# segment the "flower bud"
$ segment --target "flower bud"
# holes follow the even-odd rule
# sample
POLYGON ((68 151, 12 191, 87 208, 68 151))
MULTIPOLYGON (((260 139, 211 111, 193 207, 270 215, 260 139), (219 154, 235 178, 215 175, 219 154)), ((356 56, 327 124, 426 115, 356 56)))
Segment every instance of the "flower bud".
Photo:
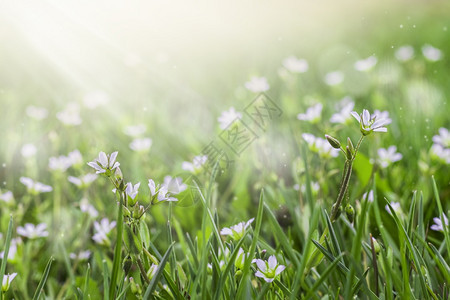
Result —
POLYGON ((133 277, 130 277, 130 287, 131 291, 134 295, 138 295, 142 294, 142 290, 139 285, 135 282, 133 277))
POLYGON ((372 237, 372 240, 374 252, 378 254, 380 252, 381 248, 378 242, 375 238, 372 237))
POLYGON ((352 206, 349 204, 347 204, 345 208, 345 212, 347 217, 351 224, 352 222, 353 224, 355 212, 353 206, 352 206))
POLYGON ((332 147, 336 149, 340 149, 341 145, 339 141, 335 138, 329 135, 325 135, 326 138, 329 143, 332 147))
POLYGON ((351 160, 353 157, 353 155, 349 147, 350 146, 346 146, 346 156, 348 160, 351 160))
POLYGON ((123 180, 123 175, 119 166, 115 169, 113 181, 115 186, 121 191, 123 191, 125 187, 123 180))
POLYGON ((128 254, 128 256, 124 258, 122 265, 122 267, 124 271, 124 272, 126 276, 129 272, 132 266, 132 260, 130 256, 128 254))
POLYGON ((347 146, 348 146, 350 151, 352 154, 352 156, 355 152, 355 149, 350 138, 348 136, 347 141, 347 146))

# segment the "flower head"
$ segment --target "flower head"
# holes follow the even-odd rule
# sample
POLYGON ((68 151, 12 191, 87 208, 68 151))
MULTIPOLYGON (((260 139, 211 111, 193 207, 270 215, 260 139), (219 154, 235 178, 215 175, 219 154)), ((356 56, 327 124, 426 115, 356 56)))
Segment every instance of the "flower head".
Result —
POLYGON ((285 68, 290 71, 294 73, 302 73, 306 72, 309 68, 308 62, 304 59, 298 59, 298 58, 294 56, 290 56, 286 58, 285 58, 282 63, 285 68))
POLYGON ((374 67, 377 63, 377 59, 375 56, 371 56, 369 57, 355 62, 354 67, 357 71, 368 71, 374 67))
POLYGON ((374 200, 374 194, 373 190, 371 190, 368 192, 368 196, 367 193, 367 192, 363 194, 362 199, 365 200, 367 196, 367 200, 369 202, 373 202, 374 200))
MULTIPOLYGON (((434 219, 433 217, 434 224, 429 228, 435 231, 439 231, 443 232, 444 230, 443 224, 441 218, 435 217, 434 219)), ((443 216, 445 226, 448 226, 449 224, 448 218, 447 218, 445 214, 441 215, 443 216)))
MULTIPOLYGON (((401 208, 401 204, 398 202, 391 202, 390 204, 393 209, 396 213, 400 213, 402 211, 401 208)), ((391 214, 391 212, 388 205, 386 205, 385 208, 388 213, 391 214)))
POLYGON ((450 164, 450 148, 444 148, 442 145, 438 144, 433 144, 430 150, 431 155, 435 158, 443 163, 448 164, 450 164))
POLYGON ((8 274, 3 276, 2 285, 2 292, 4 293, 8 291, 11 283, 13 280, 17 275, 17 273, 11 273, 13 274, 8 274))
POLYGON ((409 45, 407 45, 399 47, 395 53, 395 55, 396 59, 402 62, 408 61, 414 57, 414 49, 413 47, 409 45))
POLYGON ((155 204, 166 201, 178 201, 178 199, 174 197, 172 197, 172 193, 168 190, 169 186, 163 184, 162 186, 158 185, 156 185, 154 181, 151 179, 149 179, 149 183, 148 184, 151 194, 151 201, 154 205, 155 204))
POLYGON ((245 261, 248 258, 249 254, 250 253, 245 253, 243 249, 241 248, 239 248, 236 258, 235 262, 235 266, 239 269, 243 270, 244 269, 245 261))
POLYGON ((80 177, 68 176, 68 181, 72 183, 81 188, 85 188, 87 187, 94 181, 98 178, 98 175, 96 174, 89 173, 80 177))
POLYGON ((354 111, 351 112, 352 116, 360 123, 360 129, 363 135, 365 136, 369 134, 373 131, 378 132, 387 132, 387 128, 383 126, 390 124, 392 120, 385 117, 385 112, 371 115, 368 110, 364 109, 362 114, 359 115, 354 111))
POLYGON ((9 203, 13 201, 14 197, 12 192, 11 191, 7 191, 3 192, 0 191, 0 200, 4 202, 9 203))
POLYGON ((80 252, 76 254, 77 253, 70 253, 69 256, 71 259, 76 260, 83 261, 89 259, 90 255, 91 255, 91 251, 87 250, 85 251, 80 251, 80 252))
POLYGON ((182 163, 182 169, 189 172, 196 173, 200 171, 203 165, 207 162, 208 158, 208 156, 204 155, 198 155, 200 156, 195 156, 192 162, 188 162, 186 161, 182 163))
POLYGON ((244 235, 245 231, 251 224, 254 220, 252 217, 249 221, 245 222, 241 222, 235 225, 228 228, 223 228, 220 232, 221 235, 229 235, 235 240, 240 240, 244 235))
POLYGON ((402 159, 402 154, 397 152, 397 147, 395 146, 391 146, 387 149, 382 148, 378 149, 378 161, 382 168, 386 168, 387 167, 391 164, 402 159))
POLYGON ((337 157, 339 153, 339 150, 332 147, 327 140, 322 138, 316 137, 312 134, 308 133, 303 133, 305 134, 302 134, 303 139, 306 141, 310 150, 319 154, 320 157, 326 158, 333 157, 337 157))
POLYGON ((269 90, 270 87, 265 77, 252 77, 249 81, 245 83, 245 87, 249 90, 256 93, 261 92, 263 92, 269 90))
POLYGON ((439 129, 439 134, 434 136, 433 137, 432 139, 434 143, 438 144, 446 148, 450 148, 450 133, 448 129, 443 127, 442 127, 440 128, 439 129))
POLYGON ((47 237, 49 233, 46 231, 47 227, 46 223, 41 223, 37 225, 31 224, 32 223, 27 223, 23 226, 25 227, 19 226, 17 229, 17 233, 22 236, 26 237, 30 239, 35 239, 41 237, 47 237))
POLYGON ((88 199, 86 198, 82 198, 80 202, 80 210, 85 213, 89 214, 91 217, 95 218, 98 216, 98 212, 92 204, 90 204, 88 199))
POLYGON ((316 105, 309 107, 306 111, 306 113, 302 113, 298 114, 297 118, 300 120, 306 121, 310 121, 311 123, 315 123, 319 121, 321 117, 321 114, 323 106, 321 103, 317 103, 316 105))
POLYGON ((235 121, 235 120, 243 118, 242 117, 242 113, 236 111, 234 107, 232 107, 227 111, 223 111, 221 115, 218 119, 219 124, 221 129, 225 129, 235 121))
POLYGON ((94 223, 94 227, 95 233, 92 238, 97 244, 106 245, 108 245, 109 241, 109 240, 107 236, 116 225, 116 221, 109 222, 108 218, 103 218, 100 222, 100 223, 96 221, 94 223))
POLYGON ((118 151, 114 152, 110 155, 106 155, 105 152, 100 152, 98 158, 94 159, 93 161, 88 163, 88 165, 95 169, 97 174, 105 174, 106 176, 110 176, 113 170, 120 166, 120 162, 116 162, 116 157, 117 159, 118 151))
POLYGON ((344 78, 344 74, 340 71, 334 71, 326 74, 324 80, 326 84, 330 86, 334 86, 339 84, 343 82, 344 78))
POLYGON ((351 118, 351 113, 353 109, 355 104, 354 102, 350 100, 349 102, 344 105, 340 111, 340 112, 333 114, 329 121, 332 123, 337 123, 346 124, 351 118))
POLYGON ((134 137, 136 137, 142 135, 146 130, 146 126, 143 124, 138 124, 140 125, 126 126, 124 129, 124 133, 129 136, 134 137))
POLYGON ((275 256, 276 255, 273 255, 269 257, 267 261, 265 261, 261 259, 255 259, 251 262, 256 263, 258 269, 255 274, 255 276, 262 278, 267 282, 271 282, 286 268, 284 265, 278 264, 277 260, 275 256))
POLYGON ((174 178, 169 175, 168 175, 164 177, 164 181, 162 185, 166 187, 168 192, 172 194, 178 194, 186 190, 187 188, 187 186, 183 181, 181 177, 178 177, 174 178))
POLYGON ((31 179, 32 178, 24 177, 20 177, 20 182, 26 186, 27 187, 27 191, 35 195, 41 193, 49 192, 53 190, 53 188, 40 182, 36 182, 31 179))
POLYGON ((26 143, 28 144, 24 144, 21 149, 21 153, 24 158, 27 158, 35 156, 37 149, 35 145, 30 143, 26 143))
POLYGON ((151 147, 152 143, 152 139, 150 138, 135 138, 129 145, 130 149, 137 152, 144 152, 148 151, 151 147))
POLYGON ((442 51, 439 49, 432 46, 428 44, 425 44, 422 48, 422 53, 426 59, 432 62, 434 62, 440 60, 442 57, 442 51))
POLYGON ((132 204, 136 203, 135 199, 138 193, 138 190, 140 186, 140 182, 139 182, 133 186, 134 185, 130 182, 129 181, 126 185, 126 187, 125 192, 128 198, 128 200, 130 203, 130 205, 134 205, 132 204))

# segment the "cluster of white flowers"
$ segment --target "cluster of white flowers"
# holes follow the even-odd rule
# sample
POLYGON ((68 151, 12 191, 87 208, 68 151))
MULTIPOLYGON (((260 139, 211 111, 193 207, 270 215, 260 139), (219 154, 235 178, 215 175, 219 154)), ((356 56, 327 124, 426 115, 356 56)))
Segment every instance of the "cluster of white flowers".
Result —
MULTIPOLYGON (((443 55, 441 50, 432 46, 428 44, 426 44, 422 46, 421 51, 426 60, 433 62, 441 60, 443 55)), ((402 62, 408 61, 412 59, 414 56, 414 48, 410 45, 405 45, 400 47, 396 50, 395 55, 396 59, 402 62)))
POLYGON ((433 157, 442 162, 446 164, 450 164, 450 133, 448 129, 443 127, 439 129, 439 134, 434 136, 433 135, 433 140, 434 144, 432 146, 430 150, 432 157, 433 157))
POLYGON ((94 223, 94 228, 95 232, 92 238, 97 244, 104 245, 109 245, 109 242, 108 235, 111 231, 116 225, 116 221, 113 221, 109 222, 108 218, 103 218, 100 222, 100 223, 96 221, 94 223))
POLYGON ((19 181, 27 187, 27 191, 32 194, 36 194, 50 192, 54 189, 52 187, 44 184, 40 182, 35 181, 30 178, 26 177, 20 177, 19 181))
POLYGON ((377 150, 378 154, 378 157, 377 161, 382 168, 385 168, 389 166, 389 165, 402 159, 402 154, 397 152, 397 147, 395 146, 391 146, 387 149, 381 148, 377 150))
POLYGON ((254 220, 252 217, 249 221, 245 222, 241 222, 228 228, 227 227, 223 228, 220 232, 221 235, 227 235, 231 236, 234 240, 240 240, 244 235, 245 231, 251 224, 254 220))
POLYGON ((218 119, 219 124, 221 129, 225 129, 235 121, 235 120, 243 118, 242 117, 242 113, 236 111, 234 107, 232 107, 227 111, 223 111, 221 115, 218 119))
POLYGON ((308 133, 305 133, 301 135, 308 145, 309 149, 314 152, 318 153, 321 157, 326 158, 333 157, 337 157, 339 153, 339 150, 332 147, 327 140, 319 137, 317 137, 312 134, 308 133))
POLYGON ((57 157, 50 157, 49 160, 49 164, 48 166, 50 170, 60 171, 64 172, 65 171, 70 167, 76 165, 80 165, 83 161, 82 156, 79 150, 75 149, 74 151, 70 152, 67 156, 61 155, 57 157))
POLYGON ((47 237, 49 233, 46 231, 47 227, 46 223, 41 223, 37 225, 31 224, 32 223, 27 223, 23 226, 25 227, 19 226, 17 228, 17 233, 22 236, 31 239, 35 239, 41 237, 47 237))

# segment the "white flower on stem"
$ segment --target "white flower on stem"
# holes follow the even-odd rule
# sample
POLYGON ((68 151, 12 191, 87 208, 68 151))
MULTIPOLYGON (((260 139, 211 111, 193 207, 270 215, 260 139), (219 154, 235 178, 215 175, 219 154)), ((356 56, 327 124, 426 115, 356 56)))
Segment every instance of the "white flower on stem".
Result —
POLYGON ((94 159, 93 161, 88 163, 88 165, 95 169, 97 174, 101 174, 105 173, 105 175, 110 176, 112 171, 113 170, 120 166, 120 162, 116 162, 116 157, 117 159, 118 151, 114 152, 110 155, 106 155, 105 152, 100 152, 98 158, 94 159))
POLYGON ((279 264, 275 256, 276 255, 273 255, 269 257, 267 261, 265 261, 261 259, 255 259, 251 262, 256 263, 258 269, 255 274, 255 276, 262 278, 267 282, 272 282, 286 267, 283 265, 279 264))
POLYGON ((109 222, 108 218, 103 218, 100 222, 100 223, 96 221, 94 223, 94 227, 95 233, 92 238, 97 244, 106 245, 110 242, 107 236, 116 225, 116 221, 109 222))
POLYGON ((369 56, 371 57, 357 61, 354 65, 355 70, 360 71, 368 71, 374 67, 377 63, 377 58, 374 56, 369 56))
POLYGON ((10 285, 13 280, 17 275, 17 273, 11 273, 13 274, 8 274, 3 276, 2 283, 2 293, 6 293, 9 289, 10 285))
POLYGON ((150 138, 135 138, 129 145, 130 149, 137 152, 145 152, 149 150, 151 148, 152 144, 152 139, 150 138))
POLYGON ((439 128, 439 134, 434 136, 433 137, 432 139, 434 143, 438 144, 446 148, 449 148, 450 146, 450 133, 448 129, 443 127, 439 128))
POLYGON ((195 156, 192 162, 188 162, 186 161, 182 163, 182 169, 189 172, 196 173, 201 170, 201 169, 203 166, 207 161, 208 157, 205 155, 198 155, 200 156, 195 156))
POLYGON ((365 200, 367 196, 367 200, 367 201, 372 203, 374 200, 374 195, 373 190, 371 190, 368 192, 369 194, 367 195, 367 192, 362 195, 362 200, 365 200))
POLYGON ((26 143, 28 144, 24 144, 21 149, 21 153, 24 158, 27 158, 32 157, 36 155, 37 150, 36 146, 30 143, 26 143))
POLYGON ((254 220, 252 217, 249 221, 245 222, 241 222, 228 228, 227 227, 223 228, 220 232, 221 235, 229 235, 236 241, 241 239, 244 235, 245 231, 251 224, 254 220))
POLYGON ((301 135, 305 141, 306 141, 310 150, 319 154, 319 156, 323 157, 324 158, 337 157, 339 154, 339 150, 332 147, 326 139, 323 139, 315 136, 309 133, 305 133, 301 135))
POLYGON ((83 122, 80 116, 80 109, 78 104, 73 102, 68 104, 64 110, 57 113, 56 116, 62 123, 66 125, 73 126, 79 125, 83 122))
POLYGON ((244 269, 245 261, 249 256, 249 253, 245 253, 243 249, 241 248, 239 248, 236 258, 235 262, 235 266, 239 269, 243 270, 244 269))
POLYGON ((81 188, 85 188, 87 187, 94 181, 98 178, 98 175, 96 174, 89 173, 80 177, 68 176, 68 181, 72 183, 81 188))
POLYGON ((413 47, 409 45, 404 45, 406 46, 399 47, 395 53, 395 55, 396 59, 402 62, 404 62, 410 60, 414 57, 414 49, 413 47))
POLYGON ((86 198, 82 198, 80 202, 80 210, 85 213, 89 214, 92 218, 96 218, 98 216, 98 212, 92 204, 90 204, 89 200, 86 198))
POLYGON ((326 74, 324 78, 325 83, 330 86, 334 86, 339 84, 343 82, 344 80, 344 74, 340 71, 334 71, 326 74))
POLYGON ((93 91, 86 94, 83 98, 83 102, 84 106, 91 110, 95 109, 100 106, 106 105, 110 100, 109 96, 106 92, 99 90, 95 91, 93 91))
POLYGON ((442 145, 438 144, 433 144, 430 150, 431 156, 442 162, 446 164, 450 164, 450 148, 444 148, 442 145))
POLYGON ((186 190, 187 189, 187 185, 183 183, 183 181, 181 177, 172 178, 170 175, 168 175, 164 177, 164 181, 162 185, 166 187, 168 192, 172 194, 178 194, 186 190))
POLYGON ((20 177, 20 182, 26 186, 27 187, 27 191, 32 194, 36 194, 48 192, 50 192, 54 189, 52 187, 44 184, 40 182, 36 182, 31 179, 32 178, 24 177, 20 177))
POLYGON ((317 123, 321 118, 321 114, 323 107, 324 106, 320 103, 317 103, 317 104, 310 107, 306 110, 306 113, 301 113, 297 115, 298 120, 309 121, 312 123, 317 123))
POLYGON ((249 81, 245 83, 245 88, 255 93, 262 92, 269 90, 270 87, 266 78, 264 77, 252 77, 249 81))
POLYGON ((133 186, 134 185, 130 182, 128 182, 126 186, 125 192, 128 197, 134 200, 138 193, 138 190, 140 186, 140 182, 139 182, 133 186))
MULTIPOLYGON (((397 214, 402 212, 400 203, 398 202, 391 202, 390 204, 393 209, 397 214)), ((391 214, 391 212, 388 205, 386 205, 385 208, 388 213, 391 214)))
POLYGON ((46 108, 33 106, 31 105, 26 108, 26 114, 30 117, 34 119, 39 121, 44 119, 47 118, 48 114, 48 110, 46 108))
POLYGON ((332 123, 337 123, 346 124, 351 118, 351 113, 354 108, 355 103, 352 101, 350 101, 342 108, 340 112, 333 114, 329 121, 332 123))
POLYGON ((12 192, 11 191, 7 191, 3 192, 0 191, 0 200, 7 203, 11 203, 13 201, 14 197, 12 192))
POLYGON ((389 118, 385 118, 385 112, 377 114, 374 114, 371 116, 368 110, 364 109, 362 114, 358 116, 357 112, 353 111, 351 113, 354 118, 360 123, 360 127, 361 133, 365 136, 371 133, 372 131, 377 132, 387 132, 387 128, 383 126, 390 124, 392 120, 389 118))
POLYGON ((178 201, 178 199, 174 197, 171 196, 171 194, 168 190, 168 186, 162 185, 163 186, 157 185, 156 185, 154 181, 151 179, 149 179, 149 183, 148 184, 151 194, 151 202, 155 204, 166 201, 170 202, 171 201, 178 201))
MULTIPOLYGON (((430 229, 435 231, 439 231, 443 232, 444 230, 443 224, 441 218, 437 217, 436 217, 434 218, 433 219, 434 223, 435 224, 431 225, 430 229)), ((448 218, 447 218, 445 214, 443 214, 444 222, 445 226, 448 226, 449 224, 448 218)))
POLYGON ((81 261, 88 260, 91 254, 91 251, 87 250, 83 251, 80 251, 80 252, 76 254, 77 253, 70 253, 69 256, 71 259, 81 261))
POLYGON ((229 110, 225 111, 223 111, 221 115, 218 119, 219 124, 221 129, 225 129, 235 121, 235 120, 243 118, 242 117, 242 113, 236 111, 234 107, 231 107, 229 110))
POLYGON ((303 73, 307 71, 308 71, 309 67, 308 62, 304 59, 298 59, 298 58, 294 56, 290 56, 286 58, 285 58, 282 63, 285 68, 290 71, 294 73, 303 73))
POLYGON ((422 53, 426 59, 433 62, 438 61, 442 58, 442 53, 439 49, 432 46, 428 44, 425 44, 422 48, 422 53))
POLYGON ((49 233, 46 231, 47 227, 46 223, 41 223, 37 225, 32 224, 30 223, 26 223, 23 228, 22 226, 17 227, 17 233, 22 236, 26 237, 30 239, 35 239, 41 237, 47 237, 49 233))
POLYGON ((377 150, 378 154, 378 162, 382 168, 386 168, 387 167, 391 164, 402 159, 402 154, 397 152, 397 147, 395 146, 391 146, 387 149, 381 148, 377 150))
POLYGON ((144 124, 140 124, 138 125, 126 126, 124 129, 124 133, 129 136, 134 137, 136 137, 141 135, 146 132, 146 127, 144 124))

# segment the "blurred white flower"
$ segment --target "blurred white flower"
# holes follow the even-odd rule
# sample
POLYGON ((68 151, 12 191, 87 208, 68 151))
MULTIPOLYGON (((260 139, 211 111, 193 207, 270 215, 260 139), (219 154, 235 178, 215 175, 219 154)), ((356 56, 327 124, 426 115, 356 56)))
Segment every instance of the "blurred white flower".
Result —
POLYGON ((48 110, 47 109, 42 107, 38 107, 30 105, 26 109, 26 114, 30 117, 39 121, 44 119, 47 118, 48 114, 48 110))
POLYGON ((358 115, 355 111, 351 112, 352 116, 360 123, 360 127, 361 133, 365 136, 369 134, 373 131, 378 132, 387 132, 387 128, 383 126, 390 124, 392 120, 386 117, 386 112, 381 112, 377 111, 371 116, 368 110, 364 109, 362 114, 358 115))
MULTIPOLYGON (((311 190, 313 193, 317 193, 319 191, 320 187, 319 183, 317 182, 311 182, 311 190)), ((297 185, 294 185, 294 189, 303 193, 307 192, 306 191, 306 186, 307 185, 303 184, 300 186, 299 184, 295 184, 297 185)))
POLYGON ((156 273, 157 269, 158 269, 158 265, 152 263, 152 264, 147 272, 147 275, 150 280, 153 278, 156 273))
POLYGON ((49 166, 48 164, 49 169, 54 170, 62 171, 63 172, 67 170, 72 164, 68 157, 62 155, 58 157, 50 157, 49 160, 49 166))
POLYGON ((236 111, 234 107, 232 107, 227 111, 223 111, 221 115, 218 119, 219 124, 221 129, 225 129, 237 119, 241 119, 242 118, 242 114, 241 113, 236 111))
POLYGON ((254 220, 252 217, 249 221, 245 222, 241 222, 228 228, 227 227, 223 228, 220 232, 221 235, 229 235, 236 241, 241 239, 244 235, 245 231, 251 224, 254 220))
POLYGON ((68 154, 68 159, 73 166, 76 165, 81 165, 83 163, 83 159, 81 154, 79 150, 77 149, 76 149, 72 151, 68 154))
POLYGON ((69 256, 71 259, 81 261, 88 260, 91 254, 91 251, 87 250, 83 251, 80 251, 78 254, 74 253, 70 253, 69 256))
POLYGON ((172 194, 178 194, 182 192, 187 189, 187 185, 183 183, 183 181, 181 177, 179 177, 173 178, 172 176, 168 175, 164 177, 164 181, 162 185, 166 187, 168 192, 172 194))
POLYGON ((339 153, 339 150, 332 147, 326 139, 323 139, 315 136, 309 133, 305 133, 301 135, 308 145, 309 149, 314 152, 318 153, 320 156, 324 158, 337 157, 339 153))
POLYGON ((41 237, 47 237, 49 233, 46 231, 47 227, 46 223, 41 223, 37 225, 31 224, 32 223, 27 223, 23 226, 25 227, 19 226, 17 228, 17 233, 22 236, 26 237, 30 239, 35 239, 41 237))
POLYGON ((317 104, 310 107, 306 110, 306 113, 301 113, 297 115, 297 117, 299 120, 308 121, 312 123, 317 123, 321 118, 321 114, 323 107, 324 106, 320 103, 317 103, 317 104))
POLYGON ((80 202, 80 210, 85 213, 89 214, 92 218, 96 218, 98 216, 98 212, 93 205, 92 206, 87 198, 82 198, 80 202))
POLYGON ((72 183, 81 188, 83 188, 87 187, 94 181, 98 178, 98 175, 96 174, 88 173, 88 174, 80 176, 81 177, 68 176, 68 181, 72 183))
POLYGON ((182 169, 190 172, 195 173, 199 171, 207 161, 208 157, 205 155, 198 155, 200 156, 195 156, 192 163, 190 162, 184 161, 182 164, 182 169))
POLYGON ((0 200, 7 203, 11 203, 13 201, 14 197, 12 192, 11 191, 7 191, 3 192, 0 191, 0 200))
POLYGON ((24 158, 27 158, 35 156, 36 152, 37 152, 37 148, 33 144, 29 143, 25 144, 24 144, 21 149, 21 153, 24 158))
POLYGON ((144 124, 140 124, 138 125, 130 126, 126 126, 124 129, 124 133, 129 136, 134 137, 136 137, 141 135, 146 132, 146 127, 144 124))
POLYGON ((266 282, 272 282, 286 267, 283 265, 279 264, 275 256, 276 255, 272 255, 267 259, 269 260, 265 261, 261 259, 255 259, 251 262, 256 263, 258 269, 255 274, 256 278, 257 277, 263 278, 266 282))
POLYGON ((368 197, 367 200, 369 202, 373 202, 374 200, 374 194, 373 190, 370 190, 368 195, 367 196, 367 192, 362 195, 362 200, 363 200, 367 199, 365 198, 368 197))
POLYGON ((439 60, 442 58, 442 54, 441 50, 432 46, 428 44, 425 44, 422 48, 422 53, 427 60, 434 62, 439 60))
MULTIPOLYGON (((444 230, 444 229, 441 218, 437 217, 433 218, 434 223, 430 228, 430 229, 435 231, 439 231, 443 232, 444 230)), ((443 214, 443 215, 445 226, 448 226, 449 224, 448 218, 447 218, 445 214, 443 214)))
POLYGON ((87 164, 96 170, 96 174, 100 174, 104 173, 108 176, 110 172, 120 166, 120 162, 116 162, 116 160, 118 153, 117 151, 112 153, 111 155, 106 155, 104 151, 100 152, 98 158, 97 158, 87 164))
POLYGON ((110 242, 107 236, 116 225, 116 221, 109 222, 108 218, 103 218, 100 222, 100 223, 96 221, 94 223, 94 229, 95 233, 92 238, 97 244, 106 245, 110 242))
POLYGON ((250 81, 249 81, 245 83, 245 87, 249 90, 256 93, 261 92, 263 92, 269 90, 270 87, 265 77, 251 77, 250 81))
POLYGON ((387 167, 391 164, 402 159, 402 154, 397 152, 397 147, 395 146, 391 146, 387 149, 381 148, 377 150, 378 154, 378 163, 382 166, 380 167, 385 168, 387 167))
POLYGON ((134 200, 138 193, 138 190, 140 186, 140 182, 139 182, 133 186, 134 185, 130 182, 128 182, 126 186, 125 192, 127 196, 134 200))
MULTIPOLYGON (((14 260, 16 256, 17 252, 17 248, 18 244, 22 242, 22 241, 20 237, 12 239, 11 238, 10 247, 8 253, 8 260, 14 260)), ((0 252, 0 259, 3 259, 4 257, 4 251, 0 252)))
POLYGON ((438 144, 433 144, 430 150, 430 152, 431 156, 444 163, 449 164, 450 164, 450 148, 444 148, 442 145, 438 144))
POLYGON ((73 126, 79 125, 83 122, 80 116, 80 109, 78 104, 74 102, 70 102, 72 103, 67 104, 66 108, 63 110, 57 113, 56 116, 63 124, 73 126))
POLYGON ((54 189, 52 187, 44 184, 40 182, 36 182, 31 179, 32 178, 24 177, 20 177, 20 182, 26 186, 27 187, 27 191, 33 194, 45 193, 46 192, 50 192, 54 189))
POLYGON ((368 58, 356 61, 354 65, 355 70, 360 71, 368 71, 374 67, 377 63, 377 58, 374 56, 373 56, 368 57, 368 58))
POLYGON ((334 71, 326 74, 324 78, 325 83, 330 86, 334 86, 339 84, 343 82, 344 80, 344 74, 340 71, 334 71))
POLYGON ((439 127, 439 134, 434 136, 433 137, 432 139, 434 143, 439 144, 444 147, 449 149, 450 145, 450 133, 448 129, 446 128, 441 127, 440 129, 439 127))
POLYGON ((352 101, 350 101, 342 108, 340 112, 333 114, 329 121, 332 123, 338 123, 345 124, 349 122, 350 119, 351 121, 351 113, 354 108, 355 103, 352 101))
MULTIPOLYGON (((401 211, 401 206, 399 202, 391 202, 390 204, 393 209, 397 214, 401 212, 402 210, 401 211)), ((386 205, 385 208, 388 213, 391 214, 391 212, 388 205, 386 205)))
POLYGON ((294 73, 302 73, 306 72, 309 68, 308 62, 304 59, 298 59, 298 58, 294 56, 290 56, 286 58, 285 58, 282 63, 285 68, 290 71, 294 73))
POLYGON ((6 293, 9 289, 10 285, 13 280, 17 275, 17 273, 13 273, 11 274, 6 274, 3 276, 2 283, 2 293, 6 293))
POLYGON ((144 152, 150 149, 150 148, 152 144, 152 139, 150 138, 135 138, 129 145, 130 149, 137 152, 144 152))
POLYGON ((409 45, 405 45, 405 46, 400 47, 396 50, 395 55, 396 59, 402 62, 404 62, 410 60, 414 57, 414 49, 413 47, 409 45))
POLYGON ((152 202, 154 204, 166 201, 170 202, 171 201, 178 201, 178 199, 174 197, 173 198, 171 194, 168 190, 168 186, 164 185, 160 186, 161 185, 155 185, 155 182, 151 179, 149 179, 148 186, 150 190, 151 194, 152 202))
POLYGON ((106 105, 110 100, 109 95, 105 92, 100 90, 96 90, 88 93, 83 97, 83 102, 84 106, 91 110, 95 109, 100 106, 106 105))

